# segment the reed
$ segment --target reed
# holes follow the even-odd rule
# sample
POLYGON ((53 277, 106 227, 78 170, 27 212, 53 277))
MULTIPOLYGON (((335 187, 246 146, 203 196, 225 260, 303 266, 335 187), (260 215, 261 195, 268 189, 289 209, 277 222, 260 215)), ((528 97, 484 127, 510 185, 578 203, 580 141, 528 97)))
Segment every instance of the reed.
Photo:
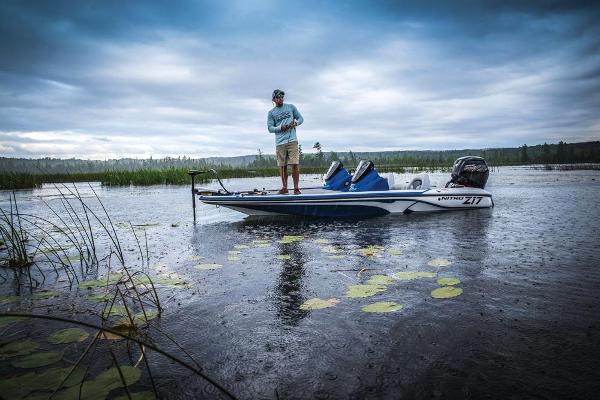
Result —
MULTIPOLYGON (((82 197, 76 185, 54 185, 60 196, 60 205, 46 204, 52 216, 45 218, 19 211, 16 196, 12 195, 9 210, 2 210, 0 235, 8 247, 4 251, 12 259, 29 260, 22 264, 15 274, 17 290, 17 295, 21 295, 21 286, 28 286, 30 291, 41 286, 45 279, 42 266, 50 266, 57 274, 66 274, 71 288, 78 283, 82 289, 95 288, 102 291, 102 310, 95 316, 97 322, 81 321, 56 315, 42 315, 26 312, 0 313, 0 317, 25 317, 55 321, 90 327, 96 330, 92 340, 70 367, 68 374, 56 382, 52 392, 46 392, 47 398, 62 397, 61 389, 75 370, 81 367, 85 372, 79 384, 80 395, 84 389, 84 382, 92 370, 98 370, 97 365, 108 359, 117 371, 128 397, 132 398, 120 359, 127 355, 132 367, 142 365, 147 374, 156 398, 161 398, 147 357, 149 349, 178 363, 216 387, 228 398, 235 398, 230 392, 206 374, 189 353, 153 321, 161 316, 163 309, 153 278, 149 275, 150 257, 146 237, 140 237, 130 222, 129 227, 139 252, 136 262, 130 263, 122 249, 120 236, 108 211, 92 186, 88 185, 93 194, 92 200, 82 197), (162 350, 155 342, 160 337, 165 338, 177 347, 186 358, 162 350), (43 279, 38 283, 27 266, 36 266, 43 279), (108 335, 124 338, 126 343, 113 345, 108 335), (84 281, 87 276, 101 273, 105 275, 94 281, 84 281), (102 236, 109 245, 99 245, 96 239, 102 236), (115 322, 116 315, 121 318, 115 322)), ((15 262, 5 264, 17 271, 15 262)))
MULTIPOLYGON (((77 182, 98 182, 106 186, 128 186, 133 185, 137 186, 160 185, 186 185, 190 183, 190 179, 187 168, 166 168, 164 169, 143 169, 132 171, 109 171, 94 173, 52 174, 0 173, 0 189, 10 190, 27 189, 35 188, 50 183, 77 182)), ((262 177, 272 177, 279 176, 279 167, 250 169, 246 168, 216 167, 220 179, 262 177)), ((381 172, 411 173, 424 172, 447 172, 451 171, 451 166, 414 166, 392 165, 381 165, 376 168, 381 172)), ((301 174, 323 174, 327 169, 323 167, 301 166, 301 174)), ((211 180, 213 176, 205 175, 196 177, 198 183, 205 183, 211 180)))

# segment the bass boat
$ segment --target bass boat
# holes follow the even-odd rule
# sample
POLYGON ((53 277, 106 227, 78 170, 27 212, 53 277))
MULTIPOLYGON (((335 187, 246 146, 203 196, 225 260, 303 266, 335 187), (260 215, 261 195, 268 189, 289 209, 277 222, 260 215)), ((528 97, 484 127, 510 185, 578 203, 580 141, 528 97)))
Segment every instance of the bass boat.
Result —
POLYGON ((491 193, 484 189, 490 172, 483 158, 470 156, 458 158, 454 163, 450 181, 443 187, 431 187, 427 173, 419 174, 408 183, 395 183, 394 174, 390 174, 386 177, 380 175, 371 161, 361 160, 353 175, 349 173, 340 161, 334 161, 325 175, 322 187, 310 188, 302 188, 302 195, 283 195, 274 190, 256 190, 237 192, 227 191, 217 176, 222 189, 194 188, 194 176, 206 171, 190 171, 192 178, 192 194, 194 198, 194 217, 195 215, 195 197, 205 204, 226 207, 252 216, 279 215, 286 215, 316 217, 357 217, 361 218, 391 214, 409 214, 415 212, 424 212, 488 208, 494 205, 491 193))

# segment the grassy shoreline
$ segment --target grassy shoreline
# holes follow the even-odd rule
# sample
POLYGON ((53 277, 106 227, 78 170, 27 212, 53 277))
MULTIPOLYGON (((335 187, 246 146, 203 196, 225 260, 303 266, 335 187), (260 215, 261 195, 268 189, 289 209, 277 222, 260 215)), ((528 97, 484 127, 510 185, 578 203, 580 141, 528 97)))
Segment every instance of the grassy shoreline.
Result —
MULTIPOLYGON (((134 171, 111 171, 88 173, 54 174, 8 173, 0 173, 0 190, 9 190, 38 188, 47 183, 98 182, 106 186, 125 186, 134 185, 138 186, 157 185, 180 185, 189 184, 191 180, 187 168, 166 168, 162 169, 142 169, 134 171)), ((215 168, 221 179, 279 176, 279 170, 276 166, 271 168, 215 168)), ((412 167, 393 165, 383 165, 376 168, 381 172, 395 172, 399 173, 427 171, 449 171, 450 166, 412 167)), ((326 171, 326 167, 301 167, 301 174, 322 174, 326 171)), ((196 183, 205 183, 214 179, 214 174, 208 173, 196 177, 196 183)))
MULTIPOLYGON (((188 172, 188 168, 164 168, 160 169, 143 169, 132 171, 111 171, 87 173, 55 174, 7 173, 0 173, 0 190, 13 190, 38 188, 48 183, 99 182, 105 186, 126 186, 133 185, 137 186, 160 185, 185 185, 191 182, 188 172)), ((280 176, 278 167, 264 168, 222 168, 216 167, 220 179, 262 177, 280 176)), ((391 165, 379 165, 376 170, 383 173, 393 172, 398 173, 437 172, 450 172, 452 165, 415 166, 391 165)), ((531 165, 537 169, 556 170, 599 169, 598 164, 558 164, 554 165, 531 165)), ((323 167, 304 166, 300 168, 302 174, 323 174, 327 168, 323 167)), ((196 177, 196 183, 205 183, 214 180, 214 174, 208 173, 196 177)))

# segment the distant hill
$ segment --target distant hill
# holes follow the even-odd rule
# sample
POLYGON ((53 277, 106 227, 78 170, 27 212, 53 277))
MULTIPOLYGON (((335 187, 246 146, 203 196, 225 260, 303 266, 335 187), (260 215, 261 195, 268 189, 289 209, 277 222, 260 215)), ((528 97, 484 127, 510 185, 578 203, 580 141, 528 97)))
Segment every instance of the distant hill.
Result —
MULTIPOLYGON (((600 142, 566 143, 562 141, 556 144, 546 144, 508 148, 470 149, 436 151, 432 150, 414 151, 346 152, 320 152, 302 155, 302 166, 325 166, 333 160, 341 160, 348 165, 353 166, 361 159, 372 159, 377 165, 432 166, 450 165, 456 158, 466 155, 478 155, 483 157, 492 165, 544 164, 549 163, 600 163, 600 142)), ((34 159, 0 157, 0 173, 62 174, 67 173, 91 173, 109 171, 134 171, 142 169, 183 168, 205 168, 209 166, 222 168, 235 167, 261 168, 274 166, 274 154, 258 154, 229 157, 212 157, 196 159, 185 157, 169 157, 158 159, 134 159, 130 158, 106 160, 94 160, 46 158, 34 159)))

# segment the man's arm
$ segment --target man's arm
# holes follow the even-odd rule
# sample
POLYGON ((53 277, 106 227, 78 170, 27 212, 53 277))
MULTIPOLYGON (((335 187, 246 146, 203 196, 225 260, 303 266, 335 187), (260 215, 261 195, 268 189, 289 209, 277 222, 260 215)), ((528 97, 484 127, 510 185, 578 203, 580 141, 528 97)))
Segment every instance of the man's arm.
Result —
POLYGON ((292 113, 293 111, 293 116, 296 122, 296 126, 300 125, 302 124, 304 120, 302 116, 299 112, 295 106, 293 106, 292 113))
POLYGON ((278 133, 282 132, 282 126, 276 126, 275 121, 271 113, 269 111, 267 121, 268 131, 272 133, 278 133))

